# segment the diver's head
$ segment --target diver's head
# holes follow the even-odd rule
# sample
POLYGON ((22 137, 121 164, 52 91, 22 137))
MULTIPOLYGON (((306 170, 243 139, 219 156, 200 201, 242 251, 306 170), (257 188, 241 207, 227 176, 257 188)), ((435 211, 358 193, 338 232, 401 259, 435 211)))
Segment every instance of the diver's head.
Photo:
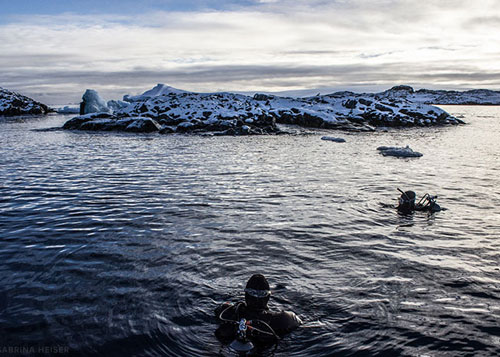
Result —
POLYGON ((415 209, 415 203, 416 195, 414 191, 407 191, 402 193, 399 199, 399 204, 397 208, 399 212, 405 213, 409 213, 414 211, 415 209))
POLYGON ((268 281, 262 274, 253 274, 246 284, 245 293, 245 301, 248 307, 252 309, 267 309, 267 306, 271 293, 268 281))

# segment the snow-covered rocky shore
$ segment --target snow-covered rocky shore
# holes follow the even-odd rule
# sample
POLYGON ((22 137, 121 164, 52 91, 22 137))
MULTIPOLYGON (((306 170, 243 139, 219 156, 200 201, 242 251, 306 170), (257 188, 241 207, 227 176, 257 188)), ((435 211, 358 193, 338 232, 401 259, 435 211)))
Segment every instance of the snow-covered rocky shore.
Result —
POLYGON ((463 122, 437 107, 421 102, 412 101, 401 94, 401 88, 397 87, 381 93, 361 94, 349 92, 342 92, 303 98, 293 98, 262 94, 252 96, 230 93, 193 93, 160 84, 138 96, 124 96, 123 101, 109 101, 106 108, 102 107, 102 99, 97 96, 85 104, 85 115, 75 117, 64 124, 64 129, 97 130, 115 130, 139 132, 190 133, 211 132, 221 135, 275 134, 280 132, 277 123, 290 124, 313 128, 338 129, 357 131, 373 131, 377 127, 403 127, 459 124, 463 122), (95 102, 99 102, 100 111, 93 113, 86 108, 95 107, 95 102))
POLYGON ((51 111, 49 107, 28 97, 15 92, 10 91, 6 89, 0 87, 0 116, 32 115, 46 114, 51 111))

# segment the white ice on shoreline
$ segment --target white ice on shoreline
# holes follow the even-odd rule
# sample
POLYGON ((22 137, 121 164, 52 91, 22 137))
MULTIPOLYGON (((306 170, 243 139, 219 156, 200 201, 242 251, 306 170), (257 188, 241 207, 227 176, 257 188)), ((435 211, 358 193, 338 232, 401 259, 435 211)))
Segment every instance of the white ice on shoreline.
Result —
POLYGON ((78 106, 65 106, 56 109, 57 113, 62 114, 79 114, 80 110, 80 107, 78 106))

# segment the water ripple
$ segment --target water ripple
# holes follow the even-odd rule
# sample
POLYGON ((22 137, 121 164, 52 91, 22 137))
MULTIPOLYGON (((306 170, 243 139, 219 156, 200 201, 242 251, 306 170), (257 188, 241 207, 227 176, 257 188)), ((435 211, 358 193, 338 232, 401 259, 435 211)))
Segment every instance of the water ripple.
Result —
POLYGON ((321 131, 314 135, 242 138, 145 135, 31 130, 61 125, 68 118, 55 116, 35 120, 0 122, 0 239, 1 276, 0 317, 3 338, 0 346, 67 346, 74 355, 231 356, 235 354, 216 340, 213 310, 221 301, 241 299, 245 282, 255 271, 268 275, 273 291, 272 307, 294 311, 307 323, 263 355, 284 356, 377 355, 500 355, 500 276, 499 209, 498 142, 500 113, 497 108, 451 107, 465 115, 468 126, 371 134, 346 134, 347 144, 339 146, 319 140, 321 131), (420 213, 405 217, 379 204, 396 203, 397 187, 439 195, 439 203, 448 210, 432 215, 420 213), (418 161, 380 157, 375 149, 381 145, 409 145, 425 154, 418 161))

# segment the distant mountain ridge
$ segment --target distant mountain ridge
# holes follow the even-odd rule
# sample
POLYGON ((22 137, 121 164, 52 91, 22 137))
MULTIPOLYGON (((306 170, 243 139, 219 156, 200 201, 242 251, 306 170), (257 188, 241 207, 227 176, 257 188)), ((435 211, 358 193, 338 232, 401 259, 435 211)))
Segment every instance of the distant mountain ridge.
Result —
POLYGON ((411 86, 399 85, 377 95, 392 96, 400 98, 404 98, 410 101, 427 104, 444 105, 500 105, 500 91, 496 91, 484 89, 476 89, 464 91, 444 90, 440 90, 420 89, 416 91, 411 86))

